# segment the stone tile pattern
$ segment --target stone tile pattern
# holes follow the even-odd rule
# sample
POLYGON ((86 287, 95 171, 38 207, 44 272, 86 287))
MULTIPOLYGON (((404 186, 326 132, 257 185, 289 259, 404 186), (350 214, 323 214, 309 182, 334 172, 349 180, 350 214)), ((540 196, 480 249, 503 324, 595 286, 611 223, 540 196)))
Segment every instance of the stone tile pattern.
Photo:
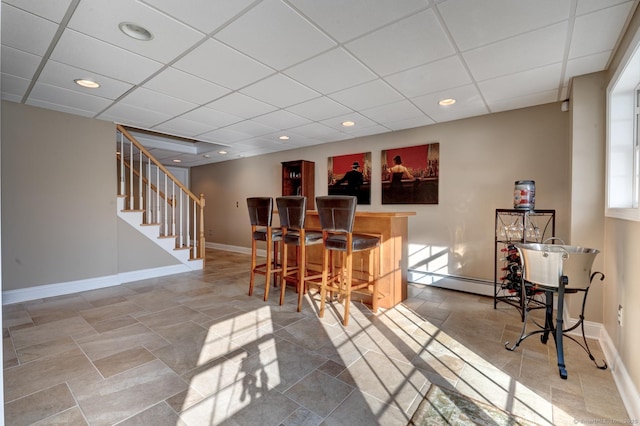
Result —
MULTIPOLYGON (((610 372, 596 369, 582 350, 570 341, 565 346, 569 379, 558 378, 553 344, 545 345, 534 338, 526 340, 514 353, 504 349, 504 341, 517 339, 521 325, 516 309, 505 304, 495 309, 491 298, 411 284, 407 301, 374 316, 365 306, 354 303, 349 327, 341 326, 342 305, 330 306, 322 320, 317 317, 319 298, 314 288, 306 294, 303 312, 296 312, 296 291, 288 291, 284 305, 279 306, 276 296, 264 303, 261 288, 248 297, 249 255, 208 249, 205 270, 134 282, 111 288, 3 306, 3 330, 5 422, 12 425, 46 424, 127 425, 142 424, 165 425, 287 425, 360 424, 407 425, 433 383, 537 424, 574 424, 575 419, 624 419, 628 418, 610 372)), ((589 342, 597 358, 603 358, 598 342, 589 342)))

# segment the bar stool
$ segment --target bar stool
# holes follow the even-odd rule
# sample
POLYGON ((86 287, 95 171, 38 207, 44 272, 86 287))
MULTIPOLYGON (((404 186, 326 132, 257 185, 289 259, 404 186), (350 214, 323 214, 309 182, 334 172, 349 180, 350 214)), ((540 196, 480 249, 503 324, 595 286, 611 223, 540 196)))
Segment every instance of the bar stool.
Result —
POLYGON ((376 236, 353 233, 357 200, 356 196, 321 196, 316 198, 316 204, 323 236, 323 252, 321 298, 319 317, 323 317, 327 290, 331 293, 337 293, 345 298, 343 325, 348 325, 350 303, 352 290, 365 290, 371 294, 372 300, 372 311, 377 313, 378 305, 378 281, 379 255, 380 237, 376 236), (353 252, 375 250, 373 266, 369 268, 373 274, 373 279, 353 284, 353 252), (341 253, 340 271, 335 274, 330 264, 332 254, 337 251, 341 253))
POLYGON ((252 236, 251 257, 251 271, 249 293, 249 297, 253 294, 255 274, 265 275, 265 288, 264 301, 268 300, 271 275, 282 271, 278 264, 278 244, 282 239, 282 234, 281 229, 272 229, 273 198, 269 197, 252 197, 247 199, 247 203, 251 227, 252 236), (266 262, 263 264, 257 264, 257 241, 262 241, 266 242, 266 262))
POLYGON ((306 247, 310 245, 322 243, 322 233, 314 231, 307 232, 304 227, 305 223, 307 198, 303 196, 285 196, 276 198, 276 202, 281 225, 283 246, 282 253, 282 263, 281 286, 280 304, 283 305, 287 279, 291 280, 295 279, 298 296, 298 300, 297 311, 300 312, 302 308, 302 300, 303 296, 306 292, 306 282, 312 279, 318 279, 323 275, 307 275, 307 270, 306 247), (296 251, 297 265, 293 266, 287 266, 288 260, 287 248, 289 245, 296 246, 296 251), (295 271, 295 276, 288 275, 295 271))

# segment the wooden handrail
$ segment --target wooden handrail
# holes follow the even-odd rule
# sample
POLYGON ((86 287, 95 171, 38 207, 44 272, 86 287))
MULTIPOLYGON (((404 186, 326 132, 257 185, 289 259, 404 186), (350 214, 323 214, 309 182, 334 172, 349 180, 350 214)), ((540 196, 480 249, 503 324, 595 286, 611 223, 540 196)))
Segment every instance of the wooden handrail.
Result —
MULTIPOLYGON (((199 219, 198 224, 194 223, 194 233, 199 225, 198 235, 193 235, 193 239, 197 242, 198 253, 193 252, 193 256, 202 259, 204 265, 205 255, 204 209, 205 203, 204 193, 197 197, 181 182, 144 147, 121 125, 116 125, 117 130, 123 135, 143 154, 166 176, 183 192, 185 193, 198 209, 199 219)), ((154 191, 166 202, 173 207, 176 201, 167 197, 159 188, 154 185, 128 162, 122 161, 124 153, 117 156, 118 160, 123 164, 154 191)))
POLYGON ((121 125, 117 125, 117 129, 121 132, 142 152, 149 158, 153 160, 155 165, 173 181, 180 188, 186 193, 188 194, 191 199, 199 203, 200 201, 199 197, 196 196, 183 184, 163 165, 154 158, 127 130, 121 125))

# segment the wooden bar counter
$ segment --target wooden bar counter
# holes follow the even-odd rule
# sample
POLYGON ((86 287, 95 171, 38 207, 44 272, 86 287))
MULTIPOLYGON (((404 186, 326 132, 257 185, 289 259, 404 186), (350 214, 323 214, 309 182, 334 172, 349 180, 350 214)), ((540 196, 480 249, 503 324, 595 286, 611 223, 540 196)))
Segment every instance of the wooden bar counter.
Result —
MULTIPOLYGON (((379 235, 381 239, 380 254, 380 271, 378 287, 382 297, 379 301, 379 306, 383 308, 390 308, 407 298, 408 240, 408 216, 414 216, 416 212, 379 212, 357 211, 354 224, 354 233, 359 233, 379 235)), ((367 273, 369 265, 374 264, 369 257, 370 253, 354 253, 354 273, 360 269, 367 273)), ((321 264, 321 245, 313 245, 308 247, 308 261, 313 269, 317 269, 321 264)), ((317 211, 307 211, 305 228, 309 230, 320 230, 319 217, 317 211)), ((360 294, 353 292, 352 301, 360 300, 370 305, 370 297, 364 294, 360 294)))

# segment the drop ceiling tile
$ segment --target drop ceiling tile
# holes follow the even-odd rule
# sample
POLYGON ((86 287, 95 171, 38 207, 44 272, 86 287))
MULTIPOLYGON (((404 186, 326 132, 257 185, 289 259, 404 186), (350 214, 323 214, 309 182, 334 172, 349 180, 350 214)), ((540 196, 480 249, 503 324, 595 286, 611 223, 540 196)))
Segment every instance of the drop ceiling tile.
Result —
POLYGON ((365 127, 355 127, 349 130, 348 133, 351 137, 360 137, 386 133, 390 131, 390 129, 384 126, 376 124, 376 125, 365 127))
POLYGON ((323 135, 321 135, 316 138, 317 140, 322 142, 323 143, 334 142, 344 140, 352 139, 354 137, 351 135, 336 131, 334 133, 330 133, 323 135))
POLYGON ((562 62, 565 49, 567 32, 567 23, 564 22, 550 26, 465 52, 463 56, 473 76, 477 81, 481 81, 546 65, 562 62))
POLYGON ((85 94, 114 100, 124 94, 133 86, 130 84, 95 73, 87 71, 58 62, 49 60, 45 65, 37 82, 52 85, 85 94), (95 89, 90 89, 79 86, 73 81, 76 79, 88 79, 99 83, 101 86, 95 89))
POLYGON ((478 85, 483 94, 486 101, 490 106, 498 100, 505 99, 514 98, 518 96, 527 96, 541 92, 545 92, 555 90, 557 96, 557 91, 560 84, 560 77, 562 69, 562 64, 554 64, 548 66, 506 76, 481 82, 478 85))
POLYGON ((401 130, 414 128, 424 126, 430 125, 436 122, 430 118, 426 116, 416 117, 411 119, 401 120, 396 122, 386 123, 384 126, 392 130, 401 130))
POLYGON ((178 117, 167 121, 154 127, 154 130, 168 134, 181 135, 188 137, 195 138, 197 135, 211 131, 217 128, 213 126, 195 121, 189 120, 182 117, 178 117))
POLYGON ((74 107, 74 106, 63 105, 55 103, 50 103, 35 99, 30 99, 25 104, 37 107, 66 113, 86 117, 93 117, 93 112, 74 107))
POLYGON ((9 5, 7 5, 3 2, 2 4, 0 30, 1 28, 1 38, 2 44, 26 52, 42 56, 48 49, 52 39, 58 28, 57 24, 9 5))
POLYGON ((340 132, 332 128, 322 124, 318 123, 310 123, 308 124, 293 128, 287 130, 287 134, 300 136, 304 138, 317 138, 329 134, 336 134, 340 132))
POLYGON ((349 43, 345 47, 371 68, 379 75, 387 75, 453 55, 455 51, 447 35, 431 8, 397 22, 349 43))
POLYGON ((426 95, 411 99, 421 110, 436 122, 450 121, 489 113, 489 110, 484 100, 474 84, 465 86, 433 94, 426 95), (451 98, 456 99, 456 103, 449 106, 441 106, 438 102, 445 98, 451 98))
POLYGON ((34 74, 41 61, 41 57, 36 55, 12 48, 8 46, 2 45, 1 48, 1 72, 4 73, 19 77, 26 77, 30 79, 34 74))
MULTIPOLYGON (((565 76, 579 76, 588 74, 606 69, 606 66, 612 54, 612 51, 605 51, 607 52, 602 52, 592 55, 585 56, 575 59, 567 61, 565 76)), ((565 78, 565 84, 569 83, 570 78, 565 78)))
POLYGON ((581 15, 603 9, 609 7, 625 3, 633 3, 633 0, 578 0, 576 10, 576 15, 581 15))
POLYGON ((198 105, 151 90, 141 87, 134 90, 121 100, 121 103, 162 113, 171 116, 179 115, 190 110, 195 109, 198 105))
POLYGON ((382 125, 385 125, 389 122, 395 122, 406 119, 410 119, 423 116, 423 112, 410 102, 406 100, 392 103, 375 107, 376 108, 364 109, 360 110, 362 115, 382 125))
POLYGON ((163 70, 144 84, 146 88, 194 103, 200 105, 208 103, 229 93, 229 89, 174 68, 170 67, 163 70))
POLYGON ((142 2, 159 10, 207 34, 210 33, 237 15, 250 5, 255 0, 216 0, 215 2, 210 0, 190 0, 186 8, 184 3, 173 0, 141 0, 142 2))
POLYGON ((375 80, 334 93, 328 97, 354 110, 359 110, 372 108, 381 105, 398 101, 404 98, 398 92, 382 80, 375 80))
POLYGON ((267 65, 279 70, 283 69, 336 46, 335 42, 325 35, 287 5, 279 0, 264 0, 256 6, 217 33, 214 37, 267 65))
POLYGON ((569 53, 569 59, 574 59, 579 57, 612 50, 615 46, 619 36, 618 32, 606 30, 610 28, 621 28, 624 24, 630 11, 632 3, 625 3, 620 5, 589 14, 577 17, 573 28, 572 41, 569 53))
POLYGON ((354 112, 352 110, 326 97, 319 97, 306 102, 291 106, 287 108, 288 111, 314 121, 318 121, 354 112))
POLYGON ((70 90, 63 89, 52 85, 37 83, 31 92, 27 103, 32 104, 37 101, 64 106, 78 110, 86 111, 85 116, 94 115, 111 105, 111 101, 107 99, 98 96, 94 96, 70 90))
POLYGON ((451 88, 468 84, 472 81, 465 68, 458 57, 454 56, 448 58, 385 77, 385 80, 406 97, 410 98, 451 88))
POLYGON ((70 4, 71 4, 71 0, 50 0, 44 1, 22 0, 3 0, 3 4, 10 4, 23 10, 27 10, 36 15, 54 22, 60 23, 65 15, 70 4))
POLYGON ((533 2, 527 1, 495 0, 488 2, 480 2, 464 0, 450 0, 436 6, 444 19, 451 34, 458 48, 464 51, 505 39, 512 36, 556 23, 569 18, 571 0, 541 0, 533 2))
POLYGON ((201 140, 213 142, 215 143, 230 144, 251 138, 247 134, 238 132, 227 128, 223 128, 221 129, 217 129, 213 131, 198 135, 198 139, 201 140))
POLYGON ((277 130, 281 130, 299 126, 302 125, 307 124, 311 121, 309 120, 284 110, 279 110, 255 118, 253 121, 266 125, 277 130))
POLYGON ((181 118, 211 126, 211 130, 219 127, 223 127, 243 120, 243 118, 207 107, 200 107, 182 115, 181 118))
POLYGON ((425 95, 419 96, 411 99, 412 102, 426 114, 431 117, 437 115, 446 113, 453 110, 470 109, 476 110, 483 109, 485 113, 489 113, 484 100, 474 84, 463 86, 425 95), (449 106, 442 106, 438 104, 440 100, 450 98, 455 99, 456 103, 449 106))
POLYGON ((320 96, 320 94, 295 81, 288 77, 278 73, 243 89, 240 92, 267 103, 283 108, 309 100, 320 96))
POLYGON ((166 121, 172 117, 168 115, 127 104, 119 103, 112 106, 97 117, 98 119, 110 121, 121 124, 144 129, 149 129, 162 122, 166 121))
POLYGON ((279 130, 278 128, 266 125, 258 122, 254 120, 246 120, 231 125, 224 128, 226 130, 237 132, 245 135, 245 139, 258 137, 275 132, 275 131, 279 130))
POLYGON ((165 63, 174 59, 186 49, 192 46, 203 38, 203 34, 135 0, 83 0, 79 3, 67 27, 82 33, 146 57, 165 63), (153 40, 143 41, 125 35, 119 28, 119 24, 124 21, 130 22, 145 28, 153 34, 153 40))
POLYGON ((272 69, 217 41, 210 39, 173 64, 174 67, 225 87, 235 90, 247 85, 274 73, 272 69))
POLYGON ((242 117, 247 119, 276 110, 278 108, 237 92, 235 92, 208 104, 207 107, 230 114, 242 117))
POLYGON ((2 99, 8 100, 16 102, 20 102, 27 90, 30 84, 30 80, 11 75, 6 74, 2 73, 0 82, 0 86, 2 90, 2 99))
POLYGON ((350 134, 360 128, 375 126, 377 123, 369 119, 358 113, 353 113, 332 118, 327 120, 323 120, 321 123, 336 130, 350 134), (356 125, 351 127, 346 127, 341 124, 346 121, 353 121, 356 125))
POLYGON ((328 94, 375 79, 377 76, 365 67, 342 48, 337 48, 293 67, 287 70, 285 73, 296 80, 323 94, 328 94))
POLYGON ((522 96, 493 100, 488 104, 492 113, 517 109, 554 102, 558 101, 558 90, 549 90, 547 91, 541 91, 522 96))
POLYGON ((400 2, 393 0, 377 0, 374 7, 369 0, 351 0, 346 2, 342 0, 291 0, 290 3, 340 42, 345 42, 403 17, 410 15, 426 8, 427 2, 420 0, 404 0, 400 2))
POLYGON ((152 60, 72 30, 66 29, 62 35, 52 54, 51 59, 79 68, 97 73, 132 84, 138 84, 160 69, 162 64, 152 60), (79 52, 92 52, 91 55, 79 54, 79 52))

